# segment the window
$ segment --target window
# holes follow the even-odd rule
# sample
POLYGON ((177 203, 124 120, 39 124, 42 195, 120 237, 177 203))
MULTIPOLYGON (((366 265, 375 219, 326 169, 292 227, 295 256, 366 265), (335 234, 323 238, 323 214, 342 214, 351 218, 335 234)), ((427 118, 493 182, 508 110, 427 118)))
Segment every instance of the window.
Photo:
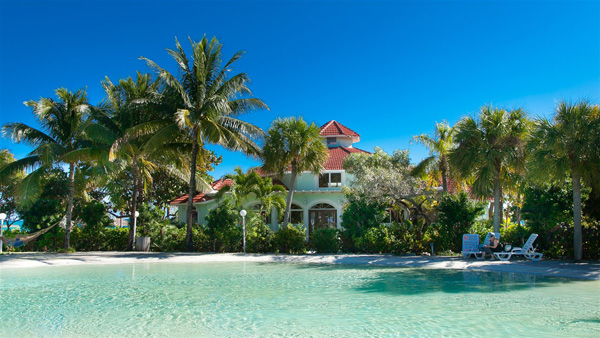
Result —
POLYGON ((331 145, 336 143, 337 141, 338 140, 334 137, 327 137, 327 145, 331 145))
POLYGON ((326 174, 321 174, 319 177, 319 187, 321 188, 336 187, 342 186, 342 174, 340 173, 324 173, 326 174))
POLYGON ((290 223, 295 224, 304 224, 303 215, 303 211, 301 207, 295 204, 291 204, 290 215, 290 223))

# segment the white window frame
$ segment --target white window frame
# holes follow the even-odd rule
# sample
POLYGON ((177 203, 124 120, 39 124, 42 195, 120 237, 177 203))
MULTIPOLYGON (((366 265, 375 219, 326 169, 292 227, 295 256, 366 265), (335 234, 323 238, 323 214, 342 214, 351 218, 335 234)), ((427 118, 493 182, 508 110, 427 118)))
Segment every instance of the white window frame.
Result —
POLYGON ((343 170, 332 170, 330 171, 326 171, 320 174, 315 176, 315 188, 317 189, 338 188, 344 186, 345 176, 345 171, 343 170), (328 175, 328 183, 327 187, 320 187, 319 184, 319 180, 321 175, 328 175), (340 182, 338 183, 332 183, 331 180, 331 174, 340 174, 340 182))

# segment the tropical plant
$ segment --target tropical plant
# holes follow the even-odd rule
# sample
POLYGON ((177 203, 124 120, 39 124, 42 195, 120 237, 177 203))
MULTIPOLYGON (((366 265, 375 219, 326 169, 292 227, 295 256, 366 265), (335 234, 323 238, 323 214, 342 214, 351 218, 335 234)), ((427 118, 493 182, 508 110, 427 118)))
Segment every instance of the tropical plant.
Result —
POLYGON ((226 175, 226 178, 232 179, 232 185, 222 187, 215 196, 217 198, 221 198, 225 193, 229 193, 230 197, 234 203, 234 206, 240 211, 243 207, 244 201, 248 198, 251 193, 255 192, 259 183, 262 179, 259 174, 253 171, 245 174, 239 166, 234 169, 235 174, 226 175))
POLYGON ((64 245, 68 250, 70 243, 70 238, 73 210, 73 201, 75 193, 75 177, 80 161, 95 159, 95 153, 94 148, 85 142, 83 131, 84 122, 93 108, 88 102, 86 91, 82 89, 73 93, 64 88, 56 89, 57 100, 50 98, 42 98, 38 101, 28 101, 24 103, 33 109, 34 114, 42 128, 41 130, 18 122, 6 124, 2 129, 3 135, 10 137, 13 141, 26 143, 36 148, 26 157, 13 162, 3 168, 0 172, 0 177, 25 169, 33 170, 23 179, 17 190, 21 203, 31 203, 41 192, 40 179, 46 171, 56 165, 67 164, 68 168, 69 189, 66 213, 66 227, 64 245))
POLYGON ((433 136, 423 134, 415 136, 411 139, 411 143, 416 142, 425 146, 429 149, 430 155, 424 159, 415 167, 411 171, 412 175, 421 177, 428 176, 439 182, 437 179, 441 176, 443 192, 448 193, 448 179, 450 172, 448 158, 449 154, 455 147, 453 140, 454 129, 445 121, 436 124, 433 136))
MULTIPOLYGON (((135 215, 138 205, 139 198, 153 181, 152 174, 160 167, 184 178, 188 170, 182 152, 189 145, 178 141, 177 135, 172 128, 167 127, 172 123, 158 113, 160 81, 152 79, 151 75, 138 73, 136 79, 131 78, 123 79, 115 86, 107 77, 103 84, 108 99, 104 105, 102 111, 96 111, 93 118, 96 122, 85 127, 86 136, 98 143, 104 145, 104 149, 108 150, 108 159, 114 164, 111 169, 108 186, 121 183, 117 179, 119 172, 129 172, 132 180, 127 185, 131 194, 130 215, 135 215)), ((137 218, 132 216, 128 246, 128 250, 133 250, 137 227, 137 218)))
POLYGON ((542 117, 536 121, 536 127, 530 139, 530 146, 533 152, 529 163, 533 179, 548 180, 556 182, 564 181, 569 175, 572 179, 573 191, 574 243, 574 258, 578 261, 582 259, 582 197, 582 181, 590 186, 597 185, 600 179, 600 156, 598 148, 600 141, 600 109, 598 105, 593 105, 588 101, 584 100, 577 103, 562 101, 557 105, 555 115, 552 121, 542 117))
POLYGON ((293 254, 301 254, 306 252, 306 229, 301 225, 295 225, 289 224, 286 226, 284 226, 275 232, 275 245, 280 253, 293 254))
MULTIPOLYGON (((17 220, 18 215, 16 211, 18 206, 17 203, 17 198, 16 191, 19 184, 25 176, 24 170, 18 170, 11 174, 4 176, 0 176, 0 213, 5 213, 7 216, 5 221, 9 226, 17 220)), ((0 170, 5 166, 15 161, 14 155, 7 149, 0 149, 0 170)))
POLYGON ((462 192, 456 195, 445 195, 441 196, 438 207, 437 207, 439 214, 436 226, 437 234, 435 237, 435 246, 437 250, 442 251, 451 250, 455 252, 460 252, 462 235, 466 233, 474 225, 475 221, 483 212, 484 208, 483 204, 469 200, 467 193, 462 192))
POLYGON ((260 202, 259 214, 263 214, 263 211, 270 214, 273 207, 281 217, 286 206, 284 197, 286 192, 285 188, 281 185, 277 184, 273 184, 271 177, 265 177, 258 181, 254 188, 254 193, 256 197, 260 202))
POLYGON ((510 182, 510 175, 519 175, 523 172, 525 164, 525 140, 530 128, 530 123, 524 110, 518 109, 509 111, 489 105, 482 107, 478 119, 471 116, 462 118, 455 126, 456 130, 454 139, 457 145, 456 149, 452 151, 449 158, 452 167, 456 169, 462 177, 473 177, 472 192, 475 196, 484 197, 494 196, 494 232, 498 232, 501 221, 503 184, 510 182))
POLYGON ((174 114, 174 126, 185 132, 192 144, 189 165, 190 170, 187 212, 187 223, 186 242, 188 251, 193 250, 192 227, 193 200, 196 190, 196 171, 198 156, 204 148, 204 144, 217 144, 231 150, 241 151, 252 156, 259 156, 260 150, 254 139, 263 136, 263 132, 260 128, 238 119, 240 115, 256 109, 268 109, 267 105, 259 99, 251 97, 252 93, 247 86, 249 79, 245 73, 240 73, 231 77, 227 76, 233 63, 241 58, 243 52, 237 52, 222 68, 221 51, 222 46, 214 37, 210 41, 205 37, 199 42, 190 41, 192 49, 192 59, 188 58, 180 44, 176 38, 176 50, 166 49, 177 63, 180 74, 179 79, 147 58, 142 58, 149 66, 157 71, 161 79, 176 92, 181 101, 181 105, 174 114))
POLYGON ((316 175, 322 171, 323 166, 329 155, 328 150, 326 146, 321 139, 319 127, 314 123, 309 124, 300 117, 292 117, 288 118, 279 118, 274 121, 267 133, 262 155, 263 159, 263 170, 270 173, 275 173, 282 177, 284 172, 291 171, 291 179, 287 197, 285 210, 283 220, 283 224, 288 224, 290 219, 290 211, 297 178, 302 172, 309 171, 316 175))

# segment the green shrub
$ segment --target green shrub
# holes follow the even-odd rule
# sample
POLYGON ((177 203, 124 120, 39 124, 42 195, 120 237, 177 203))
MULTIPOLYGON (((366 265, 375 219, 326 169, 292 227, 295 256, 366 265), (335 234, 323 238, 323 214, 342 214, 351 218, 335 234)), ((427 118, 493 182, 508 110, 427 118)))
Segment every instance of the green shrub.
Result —
MULTIPOLYGON (((545 257, 560 258, 573 258, 574 249, 573 244, 574 231, 573 222, 568 223, 561 223, 551 229, 547 230, 545 236, 549 241, 539 243, 535 242, 533 246, 538 246, 538 250, 544 253, 545 257)), ((600 221, 588 219, 582 220, 583 258, 585 259, 596 260, 600 259, 600 221)))
POLYGON ((436 251, 442 251, 451 250, 455 252, 460 252, 462 245, 462 235, 468 232, 474 224, 477 217, 483 212, 484 208, 483 204, 469 200, 468 196, 464 191, 459 194, 455 195, 446 194, 441 197, 438 207, 438 220, 436 225, 434 225, 437 231, 434 241, 436 251))
POLYGON ((341 246, 340 231, 335 228, 322 228, 316 230, 312 232, 310 239, 310 244, 312 249, 319 253, 336 253, 341 250, 341 246))
POLYGON ((383 205, 376 203, 367 203, 366 201, 354 198, 352 195, 347 195, 348 202, 345 206, 341 224, 346 231, 347 238, 350 238, 360 236, 368 229, 377 227, 386 220, 386 215, 385 208, 383 205))
POLYGON ((382 224, 377 227, 371 228, 366 230, 362 236, 356 238, 356 244, 359 249, 363 252, 368 253, 391 253, 395 244, 395 239, 389 227, 382 224))
POLYGON ((256 253, 262 253, 273 252, 275 248, 274 243, 274 234, 270 227, 267 226, 264 222, 264 217, 254 212, 249 212, 246 218, 248 221, 246 225, 246 248, 247 252, 256 253))
POLYGON ((228 198, 224 198, 217 208, 210 210, 206 218, 207 222, 207 229, 206 231, 210 239, 210 250, 214 252, 240 252, 242 248, 242 239, 241 218, 238 212, 233 206, 232 201, 228 198))
POLYGON ((306 232, 305 228, 301 225, 293 226, 295 225, 289 224, 283 227, 279 230, 275 232, 275 243, 276 247, 280 253, 294 254, 305 253, 306 251, 306 232))
POLYGON ((114 229, 109 228, 105 228, 104 231, 105 232, 104 237, 104 250, 109 251, 125 251, 127 246, 127 242, 129 231, 129 229, 114 228, 114 229))
POLYGON ((200 227, 195 227, 192 229, 193 233, 193 240, 194 250, 200 252, 206 252, 210 251, 210 239, 206 231, 206 227, 204 226, 198 226, 200 227))
POLYGON ((415 239, 413 235, 415 231, 413 224, 409 220, 402 222, 398 223, 394 223, 389 227, 390 232, 392 235, 392 244, 390 252, 395 254, 410 253, 418 253, 423 251, 423 244, 415 239))

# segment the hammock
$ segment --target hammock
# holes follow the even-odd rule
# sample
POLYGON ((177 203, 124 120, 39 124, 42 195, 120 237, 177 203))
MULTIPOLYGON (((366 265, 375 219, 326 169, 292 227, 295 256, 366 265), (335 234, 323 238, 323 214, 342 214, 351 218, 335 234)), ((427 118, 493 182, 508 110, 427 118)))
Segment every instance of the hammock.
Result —
POLYGON ((49 227, 36 232, 31 234, 17 234, 15 238, 8 238, 0 235, 0 239, 6 246, 17 247, 24 245, 36 239, 47 232, 55 226, 61 222, 57 222, 49 227))

